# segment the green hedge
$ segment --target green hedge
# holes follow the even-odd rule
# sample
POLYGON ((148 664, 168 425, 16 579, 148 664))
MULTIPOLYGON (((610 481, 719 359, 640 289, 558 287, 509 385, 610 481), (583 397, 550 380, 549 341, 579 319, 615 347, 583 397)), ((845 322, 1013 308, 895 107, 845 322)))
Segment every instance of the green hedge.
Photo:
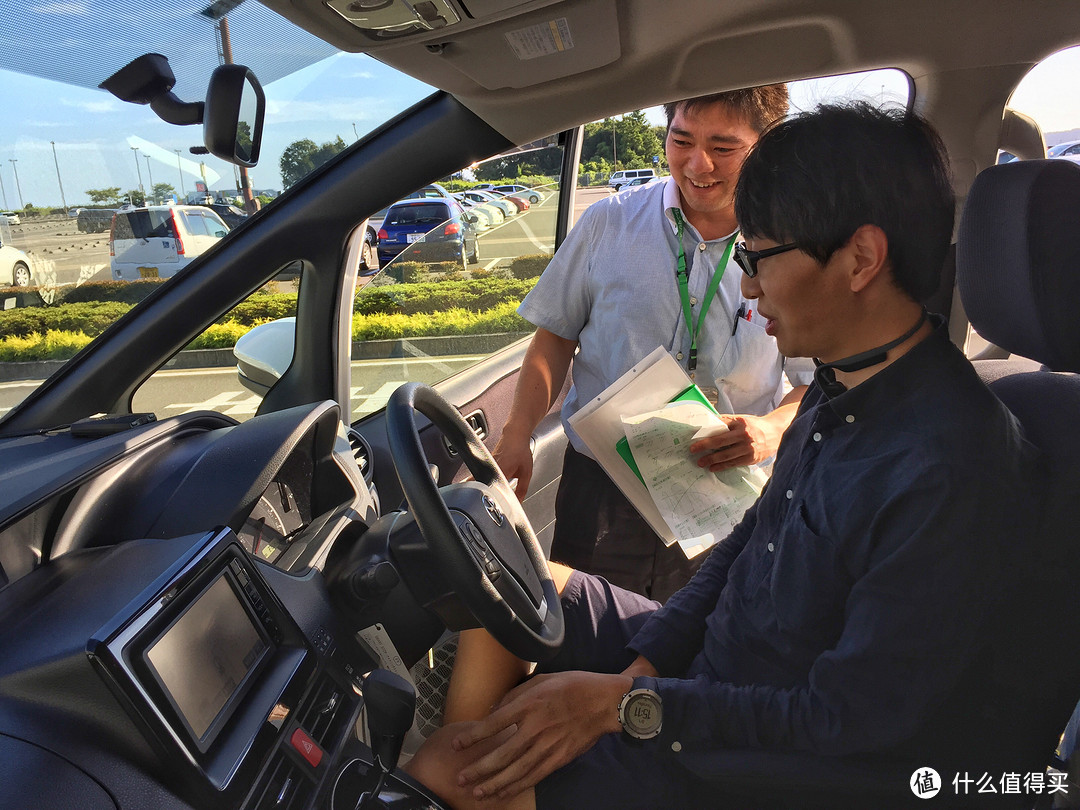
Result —
POLYGON ((295 316, 297 303, 297 293, 263 293, 259 292, 250 296, 227 313, 218 323, 225 323, 231 321, 252 326, 265 321, 295 316))
POLYGON ((540 276, 552 259, 550 254, 531 254, 517 257, 512 260, 509 269, 512 276, 516 279, 534 279, 540 276))
POLYGON ((27 337, 33 334, 44 334, 50 332, 84 333, 94 338, 132 308, 132 304, 116 302, 86 303, 64 303, 50 307, 33 307, 19 308, 0 312, 0 338, 15 337, 27 337))
POLYGON ((144 279, 130 282, 120 281, 90 282, 62 289, 60 303, 101 302, 116 302, 134 304, 141 301, 168 279, 144 279))
POLYGON ((65 360, 71 357, 94 339, 82 332, 66 332, 50 331, 43 334, 34 334, 27 336, 9 336, 0 338, 0 362, 21 362, 51 360, 65 360))
MULTIPOLYGON (((357 340, 394 339, 406 337, 457 335, 528 331, 533 328, 516 314, 516 307, 532 287, 536 276, 551 257, 540 255, 517 258, 511 270, 523 278, 508 278, 486 274, 477 278, 368 286, 354 301, 353 339, 357 340)), ((11 362, 70 358, 129 310, 135 302, 150 293, 161 281, 109 282, 89 284, 71 289, 60 304, 52 306, 28 306, 0 312, 0 361, 11 362), (90 295, 121 300, 77 300, 90 295)), ((192 342, 188 349, 231 348, 238 338, 255 326, 274 319, 295 315, 297 294, 259 292, 248 298, 192 342)))
POLYGON ((507 302, 485 312, 474 312, 462 309, 452 309, 429 313, 419 313, 411 315, 380 313, 354 316, 352 327, 353 341, 397 339, 408 337, 463 335, 529 331, 533 328, 516 313, 516 302, 507 302))
POLYGON ((409 315, 437 310, 459 309, 477 312, 487 310, 508 302, 518 303, 533 286, 532 282, 503 278, 486 278, 450 281, 368 287, 355 299, 353 309, 356 314, 364 315, 381 314, 400 314, 409 315))

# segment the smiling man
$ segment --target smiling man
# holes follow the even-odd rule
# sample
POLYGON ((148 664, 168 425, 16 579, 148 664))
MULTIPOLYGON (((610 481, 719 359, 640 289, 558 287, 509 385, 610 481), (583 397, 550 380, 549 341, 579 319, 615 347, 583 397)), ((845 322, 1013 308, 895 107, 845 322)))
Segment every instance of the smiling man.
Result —
MULTIPOLYGON (((710 780, 732 748, 814 752, 821 755, 882 754, 941 764, 980 749, 970 722, 985 672, 980 656, 996 634, 995 620, 1008 606, 1023 530, 1033 511, 1034 455, 1011 414, 981 382, 938 318, 929 318, 919 302, 937 285, 952 231, 954 202, 942 143, 926 123, 912 114, 859 106, 823 108, 779 124, 764 135, 745 163, 735 202, 747 241, 736 254, 744 273, 743 292, 764 314, 781 351, 817 357, 815 378, 781 443, 770 484, 729 537, 717 545, 695 577, 662 607, 580 572, 555 571, 566 618, 566 645, 546 668, 499 700, 486 718, 441 728, 409 768, 456 807, 726 807, 710 780)), ((520 661, 496 668, 522 672, 520 661)), ((484 689, 479 676, 466 686, 484 689)))
MULTIPOLYGON (((784 399, 784 362, 758 314, 739 291, 739 270, 731 257, 737 234, 733 197, 742 162, 764 128, 787 113, 787 86, 774 85, 690 99, 666 105, 668 128, 665 149, 671 175, 666 183, 630 190, 592 205, 583 215, 518 311, 538 327, 524 361, 511 413, 494 454, 507 477, 518 479, 518 496, 524 498, 532 475, 531 435, 561 391, 571 360, 573 385, 562 408, 563 423, 569 439, 557 501, 552 559, 607 577, 612 583, 662 601, 687 581, 702 559, 687 560, 679 546, 667 547, 595 462, 567 419, 659 345, 667 349, 713 399, 731 431, 689 447, 699 464, 715 471, 740 464, 756 463, 772 457, 805 389, 798 387, 784 399)), ((810 380, 806 372, 788 375, 795 386, 810 380)))

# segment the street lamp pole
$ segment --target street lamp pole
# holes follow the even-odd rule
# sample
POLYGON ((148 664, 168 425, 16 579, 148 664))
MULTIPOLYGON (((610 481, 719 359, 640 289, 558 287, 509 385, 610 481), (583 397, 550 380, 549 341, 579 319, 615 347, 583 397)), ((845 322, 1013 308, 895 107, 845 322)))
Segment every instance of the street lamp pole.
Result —
POLYGON ((141 176, 141 168, 138 159, 138 147, 130 147, 134 153, 138 179, 139 191, 145 196, 145 191, 141 176))
POLYGON ((617 162, 616 139, 616 129, 615 120, 616 119, 612 118, 612 128, 613 150, 613 171, 617 169, 617 162))
POLYGON ((63 207, 66 213, 67 209, 67 205, 62 184, 55 147, 55 142, 51 140, 52 149, 54 157, 54 164, 56 168, 58 183, 61 195, 63 207))
POLYGON ((0 173, 0 195, 1 193, 3 198, 4 204, 4 209, 6 210, 9 208, 8 203, 6 196, 6 190, 3 185, 2 178, 2 173, 0 173))
POLYGON ((180 176, 181 188, 183 196, 186 200, 186 189, 184 185, 183 173, 180 156, 181 150, 175 148, 175 152, 177 156, 177 162, 179 174, 180 176))
POLYGON ((20 209, 25 208, 21 191, 21 187, 18 176, 16 162, 17 164, 17 159, 9 159, 9 162, 12 164, 20 203, 20 209))
MULTIPOLYGON (((155 194, 154 189, 154 184, 153 182, 149 155, 144 155, 145 159, 147 163, 148 171, 148 176, 151 196, 155 194)), ((153 199, 156 205, 156 194, 153 199)))

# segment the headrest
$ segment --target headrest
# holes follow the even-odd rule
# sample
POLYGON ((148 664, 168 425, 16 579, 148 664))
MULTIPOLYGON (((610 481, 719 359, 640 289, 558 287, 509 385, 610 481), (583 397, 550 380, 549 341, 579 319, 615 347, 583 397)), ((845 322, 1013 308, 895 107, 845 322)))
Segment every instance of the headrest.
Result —
POLYGON ((972 186, 960 221, 956 254, 957 281, 964 308, 973 327, 982 337, 1014 354, 1035 360, 1055 371, 1080 372, 1080 192, 1080 165, 1061 159, 1015 161, 981 171, 972 186))

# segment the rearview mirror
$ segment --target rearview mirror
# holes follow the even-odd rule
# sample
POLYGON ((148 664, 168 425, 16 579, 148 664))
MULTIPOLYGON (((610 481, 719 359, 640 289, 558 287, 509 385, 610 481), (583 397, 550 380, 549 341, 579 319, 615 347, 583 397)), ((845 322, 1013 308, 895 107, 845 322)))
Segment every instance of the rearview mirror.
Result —
POLYGON ((172 92, 176 79, 167 58, 160 54, 145 54, 129 63, 99 85, 123 101, 148 105, 164 121, 178 125, 203 124, 205 150, 219 158, 236 165, 251 167, 256 165, 259 157, 265 105, 264 93, 254 74, 245 66, 229 64, 218 66, 211 75, 205 102, 184 102, 172 92))
POLYGON ((220 65, 212 74, 205 102, 204 129, 204 142, 210 153, 234 164, 250 168, 258 163, 265 106, 265 97, 260 84, 249 69, 240 65, 220 65))

